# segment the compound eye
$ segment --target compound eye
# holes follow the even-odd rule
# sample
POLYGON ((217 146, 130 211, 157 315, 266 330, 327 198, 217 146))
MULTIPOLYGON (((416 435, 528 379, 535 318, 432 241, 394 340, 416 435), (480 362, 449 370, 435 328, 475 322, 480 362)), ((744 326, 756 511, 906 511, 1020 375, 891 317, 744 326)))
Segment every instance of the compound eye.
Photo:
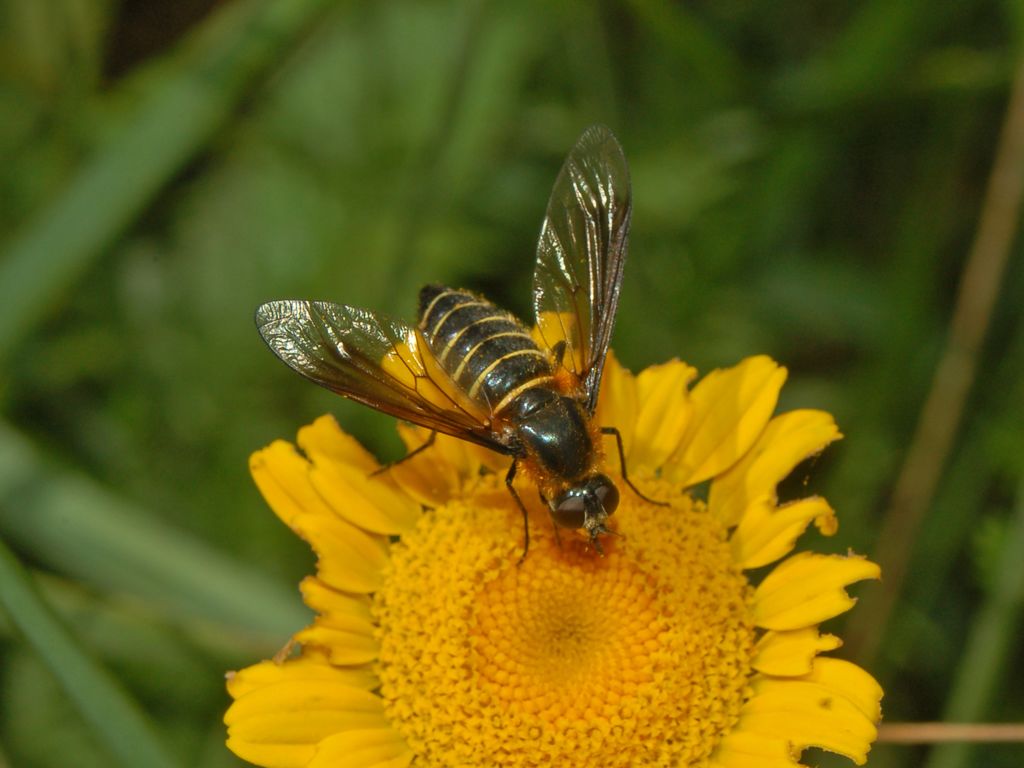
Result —
POLYGON ((577 529, 583 526, 585 519, 585 499, 578 489, 572 489, 560 498, 552 511, 552 517, 559 526, 567 528, 577 529))
POLYGON ((617 488, 611 480, 606 477, 601 476, 599 484, 593 490, 605 513, 609 515, 613 514, 617 507, 619 502, 619 493, 617 488))

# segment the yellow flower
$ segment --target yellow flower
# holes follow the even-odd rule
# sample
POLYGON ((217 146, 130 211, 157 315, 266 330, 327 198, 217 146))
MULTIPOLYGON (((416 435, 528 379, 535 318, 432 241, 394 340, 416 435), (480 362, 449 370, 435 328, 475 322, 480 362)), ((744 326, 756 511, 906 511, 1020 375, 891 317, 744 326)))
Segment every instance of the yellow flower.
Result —
MULTIPOLYGON (((633 376, 608 357, 596 423, 621 430, 631 479, 651 498, 670 502, 670 507, 649 505, 620 483, 621 501, 601 558, 585 539, 562 532, 559 545, 545 510, 525 480, 519 492, 531 508, 531 546, 523 564, 521 514, 502 484, 508 459, 440 435, 433 447, 379 475, 376 461, 327 416, 298 432, 298 447, 279 441, 251 457, 252 476, 275 513, 317 551, 317 575, 304 580, 302 594, 318 618, 294 637, 302 652, 286 660, 263 662, 229 676, 228 747, 254 764, 279 768, 335 766, 699 766, 774 768, 798 765, 802 749, 815 745, 864 762, 879 721, 881 690, 869 674, 849 662, 819 654, 839 647, 840 639, 820 632, 817 625, 854 605, 844 587, 879 575, 878 566, 861 557, 789 552, 811 521, 826 535, 837 529, 833 510, 820 496, 779 503, 775 487, 797 464, 841 436, 829 414, 796 410, 771 418, 786 371, 762 356, 710 374, 690 389, 696 370, 676 360, 633 376), (746 573, 785 558, 755 584, 746 573), (709 480, 705 502, 683 491, 709 480)), ((426 432, 401 427, 410 448, 423 443, 426 432)), ((619 470, 615 447, 608 446, 605 472, 619 470)))

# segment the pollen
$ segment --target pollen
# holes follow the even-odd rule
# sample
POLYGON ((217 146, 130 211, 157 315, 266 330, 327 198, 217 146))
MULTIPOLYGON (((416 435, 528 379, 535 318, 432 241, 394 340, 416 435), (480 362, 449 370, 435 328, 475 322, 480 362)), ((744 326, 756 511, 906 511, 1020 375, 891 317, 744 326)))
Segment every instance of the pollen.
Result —
POLYGON ((655 507, 625 493, 615 518, 619 535, 607 539, 603 558, 569 532, 559 542, 541 512, 531 522, 531 547, 523 563, 508 537, 519 521, 518 511, 498 494, 497 479, 474 497, 450 503, 423 515, 416 529, 395 546, 384 586, 373 599, 380 651, 377 670, 386 714, 412 749, 418 766, 483 765, 698 765, 707 761, 720 735, 734 726, 747 697, 755 640, 749 584, 733 559, 724 526, 699 503, 667 486, 661 490, 670 507, 655 507))

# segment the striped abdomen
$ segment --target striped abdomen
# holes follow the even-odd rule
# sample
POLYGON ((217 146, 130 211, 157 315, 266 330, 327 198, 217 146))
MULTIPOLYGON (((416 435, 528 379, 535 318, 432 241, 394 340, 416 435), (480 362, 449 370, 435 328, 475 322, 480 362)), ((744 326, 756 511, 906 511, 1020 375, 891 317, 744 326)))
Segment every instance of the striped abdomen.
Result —
POLYGON ((543 385, 552 374, 552 366, 546 354, 542 352, 526 330, 513 316, 482 298, 471 293, 430 284, 420 291, 420 329, 441 365, 471 398, 485 404, 496 413, 532 382, 543 385))

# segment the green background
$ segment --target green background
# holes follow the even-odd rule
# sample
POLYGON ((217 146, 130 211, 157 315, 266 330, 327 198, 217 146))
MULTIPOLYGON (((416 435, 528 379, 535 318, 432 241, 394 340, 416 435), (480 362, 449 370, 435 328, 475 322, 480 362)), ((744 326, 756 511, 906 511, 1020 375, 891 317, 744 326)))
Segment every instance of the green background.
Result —
MULTIPOLYGON (((891 496, 944 352, 962 274, 975 236, 1024 33, 1024 8, 1016 2, 873 0, 864 3, 758 2, 440 2, 2 0, 0 17, 0 533, 86 655, 77 666, 7 558, 0 575, 0 766, 54 766, 167 765, 237 766, 223 746, 224 672, 272 654, 306 619, 295 587, 313 557, 267 510, 246 474, 247 455, 328 411, 385 458, 399 455, 392 420, 342 401, 293 376, 264 349, 251 322, 255 305, 276 297, 324 298, 412 317, 417 287, 432 280, 472 288, 526 316, 535 241, 551 184, 566 153, 584 126, 602 121, 616 130, 631 164, 634 196, 632 244, 613 347, 632 369, 679 356, 706 372, 756 353, 769 353, 791 371, 780 407, 819 407, 834 413, 847 438, 795 475, 790 492, 824 492, 840 514, 841 533, 821 546, 873 554, 885 520, 907 518, 891 496)), ((1024 588, 1024 271, 1015 241, 993 305, 969 316, 989 329, 973 361, 965 410, 941 409, 928 425, 954 431, 952 450, 926 452, 923 470, 939 477, 920 526, 889 527, 886 568, 908 572, 889 618, 880 607, 892 583, 859 585, 860 606, 832 628, 850 639, 840 655, 862 661, 885 685, 887 720, 1022 721, 1024 650, 1019 634, 1024 588)), ((1024 746, 926 749, 879 744, 870 760, 874 766, 1019 766, 1024 746)), ((810 763, 844 764, 812 751, 810 763)))

